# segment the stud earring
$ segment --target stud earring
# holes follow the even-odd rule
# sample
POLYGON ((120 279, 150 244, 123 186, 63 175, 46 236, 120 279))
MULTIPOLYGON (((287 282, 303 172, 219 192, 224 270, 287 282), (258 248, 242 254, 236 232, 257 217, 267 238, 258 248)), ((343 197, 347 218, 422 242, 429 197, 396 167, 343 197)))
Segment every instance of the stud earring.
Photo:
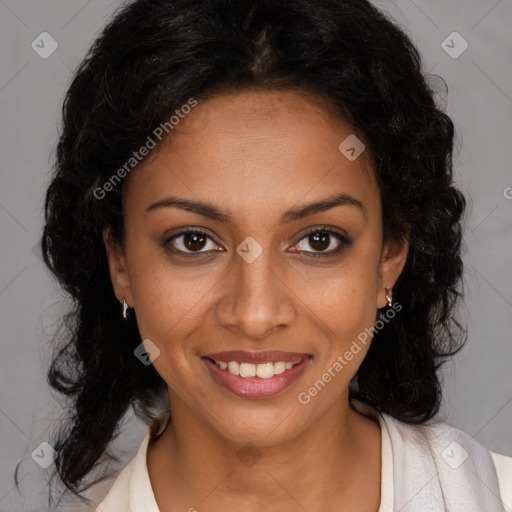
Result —
POLYGON ((122 315, 125 320, 127 319, 127 312, 128 306, 126 302, 124 296, 122 302, 123 308, 122 315))
POLYGON ((390 308, 392 305, 392 295, 391 288, 387 287, 385 289, 387 293, 386 294, 385 296, 387 300, 387 304, 390 308))

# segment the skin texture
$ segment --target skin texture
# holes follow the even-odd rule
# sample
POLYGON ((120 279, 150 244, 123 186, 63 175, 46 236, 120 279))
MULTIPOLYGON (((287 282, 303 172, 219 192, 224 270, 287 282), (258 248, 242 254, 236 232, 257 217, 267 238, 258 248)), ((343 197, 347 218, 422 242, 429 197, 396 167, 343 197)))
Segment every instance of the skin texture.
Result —
MULTIPOLYGON (((297 400, 299 392, 307 390, 347 350, 359 333, 374 325, 378 308, 386 306, 385 287, 393 287, 406 261, 408 244, 393 242, 383 248, 380 193, 366 152, 351 162, 337 148, 353 130, 347 123, 331 116, 319 99, 292 91, 247 91, 216 96, 200 103, 178 124, 171 137, 127 177, 124 193, 125 237, 123 248, 113 243, 106 229, 104 237, 115 296, 134 307, 142 339, 151 339, 161 352, 152 364, 167 383, 172 420, 162 436, 149 444, 147 461, 150 478, 160 510, 242 510, 377 511, 380 500, 380 425, 354 410, 348 403, 348 385, 370 346, 365 346, 306 406, 297 400), (273 349, 311 354, 313 359, 300 378, 276 397, 250 400, 236 396, 215 381, 200 357, 206 353, 236 349, 255 351, 273 349), (278 220, 284 211, 337 193, 347 193, 363 203, 364 209, 345 204, 285 224, 278 220), (170 195, 209 202, 232 216, 231 224, 170 206, 146 211, 150 205, 170 195), (181 256, 165 248, 165 240, 188 227, 201 228, 210 238, 197 254, 181 256), (306 234, 314 228, 342 230, 354 241, 337 254, 314 258, 322 252, 306 234), (254 262, 248 264, 235 250, 250 235, 264 250, 254 262), (260 460, 250 468, 236 456, 247 442, 257 447, 260 460)), ((166 245, 186 251, 182 236, 166 245)), ((327 252, 340 246, 336 238, 331 235, 327 252)))

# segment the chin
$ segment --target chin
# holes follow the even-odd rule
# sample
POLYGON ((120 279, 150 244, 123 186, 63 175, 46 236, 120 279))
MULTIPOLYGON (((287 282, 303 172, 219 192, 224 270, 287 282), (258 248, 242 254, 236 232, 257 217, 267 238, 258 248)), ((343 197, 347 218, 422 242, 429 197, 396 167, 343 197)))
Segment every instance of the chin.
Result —
MULTIPOLYGON (((290 410, 280 407, 277 411, 274 407, 264 411, 260 408, 249 408, 245 407, 230 414, 226 411, 217 422, 212 423, 210 416, 209 421, 211 428, 227 441, 237 445, 242 445, 250 444, 260 446, 276 446, 284 444, 299 435, 304 427, 305 421, 294 416, 290 410), (289 431, 292 425, 294 430, 289 431)), ((219 417, 218 410, 215 417, 219 417)))

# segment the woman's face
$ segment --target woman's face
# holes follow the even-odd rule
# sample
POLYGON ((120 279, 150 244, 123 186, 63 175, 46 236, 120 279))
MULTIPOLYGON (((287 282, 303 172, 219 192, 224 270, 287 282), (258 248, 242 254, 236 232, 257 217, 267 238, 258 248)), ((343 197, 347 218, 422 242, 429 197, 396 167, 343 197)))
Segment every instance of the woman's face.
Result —
POLYGON ((348 384, 366 355, 370 340, 357 351, 350 349, 361 333, 374 326, 378 308, 386 306, 385 286, 393 287, 405 262, 407 245, 392 244, 383 248, 380 192, 366 154, 349 151, 351 138, 339 149, 340 143, 353 133, 349 125, 330 117, 323 104, 294 92, 249 92, 218 96, 198 104, 175 127, 166 143, 157 148, 127 179, 124 192, 125 236, 124 252, 105 238, 115 295, 134 308, 142 339, 153 343, 160 351, 153 364, 168 386, 171 411, 176 422, 192 417, 209 426, 223 437, 239 443, 278 444, 297 435, 347 399, 348 384), (321 378, 325 384, 316 394, 307 391, 321 378), (330 206, 305 208, 312 203, 334 201, 330 206), (183 234, 191 228, 202 233, 183 234), (343 369, 332 370, 337 360, 343 369), (327 370, 332 377, 325 383, 327 370), (343 357, 350 350, 352 358, 343 357))

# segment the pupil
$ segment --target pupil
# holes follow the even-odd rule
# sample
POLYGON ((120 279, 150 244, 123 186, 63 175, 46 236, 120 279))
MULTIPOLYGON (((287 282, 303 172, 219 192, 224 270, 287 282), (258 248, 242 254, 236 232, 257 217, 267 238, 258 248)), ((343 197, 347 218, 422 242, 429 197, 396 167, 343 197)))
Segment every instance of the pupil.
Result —
POLYGON ((203 248, 205 244, 206 238, 205 236, 197 233, 189 233, 184 235, 184 245, 190 250, 199 250, 203 248))
POLYGON ((331 236, 327 233, 322 232, 318 232, 313 234, 309 236, 311 246, 317 250, 321 251, 326 249, 329 245, 329 236, 331 236))

